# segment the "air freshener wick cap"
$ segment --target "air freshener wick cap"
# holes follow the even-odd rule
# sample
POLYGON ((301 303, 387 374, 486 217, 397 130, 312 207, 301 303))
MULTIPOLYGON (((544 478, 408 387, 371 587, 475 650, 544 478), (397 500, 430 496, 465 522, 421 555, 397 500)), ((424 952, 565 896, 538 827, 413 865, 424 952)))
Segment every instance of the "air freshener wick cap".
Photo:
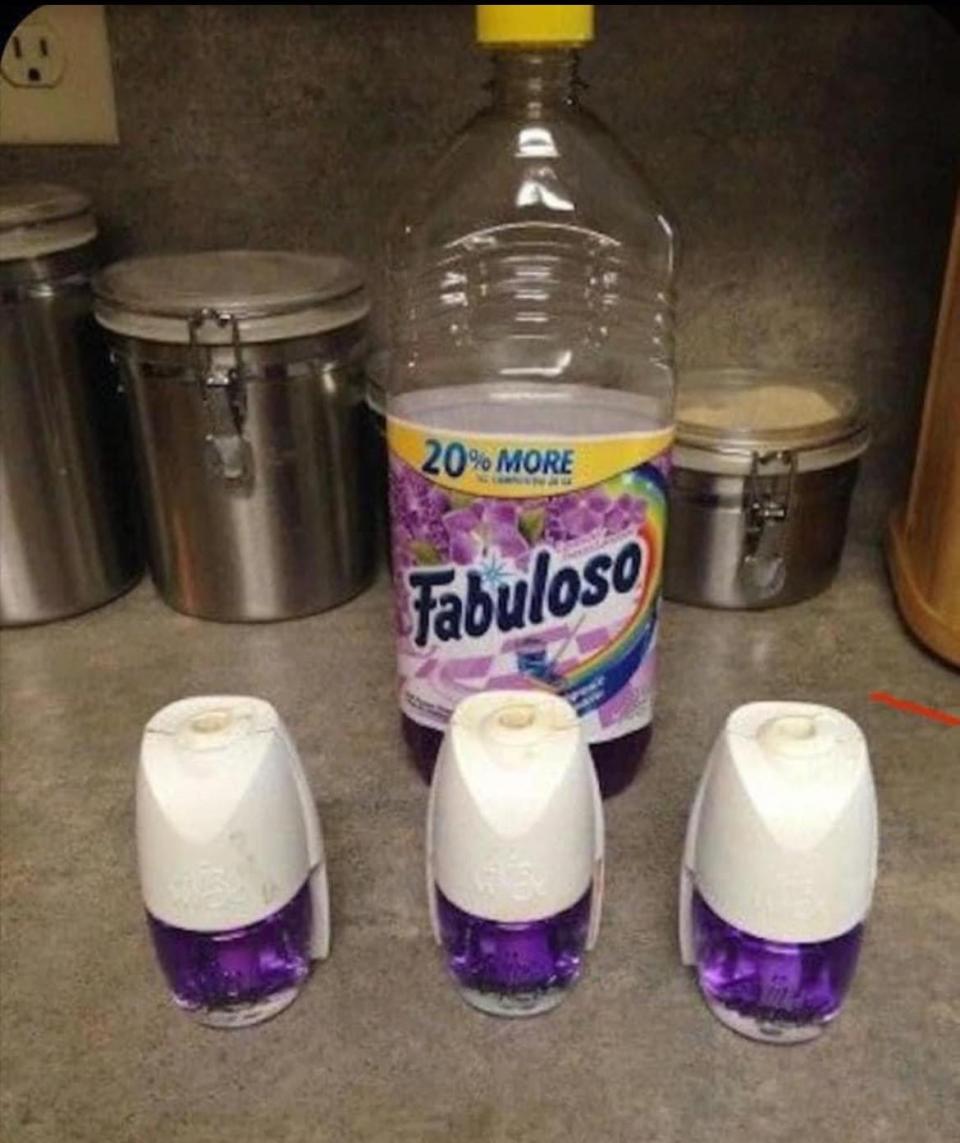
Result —
POLYGON ((428 879, 457 907, 479 917, 500 922, 527 922, 552 916, 576 903, 590 886, 603 850, 602 810, 593 764, 574 709, 563 699, 549 692, 533 691, 490 691, 465 699, 455 711, 443 743, 434 776, 428 820, 428 879))
POLYGON ((758 937, 785 942, 811 942, 835 938, 862 922, 869 910, 876 873, 877 819, 875 795, 866 742, 855 722, 838 710, 814 704, 787 702, 751 703, 734 710, 712 748, 691 814, 684 859, 685 893, 695 886, 714 912, 730 924, 758 937))
POLYGON ((476 714, 469 710, 463 713, 463 704, 457 708, 461 715, 454 714, 455 733, 464 731, 481 736, 490 743, 503 747, 502 753, 491 753, 492 760, 509 766, 534 765, 544 758, 543 752, 551 738, 576 733, 578 721, 574 710, 566 703, 555 703, 532 700, 523 692, 512 692, 512 699, 493 705, 486 703, 478 704, 476 714))
POLYGON ((152 916, 169 925, 195 932, 220 932, 252 924, 280 910, 310 880, 318 938, 316 955, 324 955, 328 933, 325 862, 319 819, 296 749, 275 709, 262 699, 245 696, 202 696, 171 703, 156 714, 145 727, 138 770, 136 807, 138 860, 144 904, 152 916))

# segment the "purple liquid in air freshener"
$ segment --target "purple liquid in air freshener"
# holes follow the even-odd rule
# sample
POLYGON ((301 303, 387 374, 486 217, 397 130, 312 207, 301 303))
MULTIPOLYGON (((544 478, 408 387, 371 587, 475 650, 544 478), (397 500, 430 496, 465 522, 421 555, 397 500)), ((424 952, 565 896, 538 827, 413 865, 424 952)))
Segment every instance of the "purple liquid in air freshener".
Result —
POLYGON ((551 917, 533 921, 509 923, 487 920, 463 911, 447 899, 437 887, 437 903, 442 944, 447 968, 464 999, 474 1007, 494 1015, 517 1016, 536 1015, 555 1007, 579 978, 587 943, 592 891, 588 891, 569 908, 551 917))
POLYGON ((283 1010, 293 1001, 309 974, 312 913, 309 885, 305 884, 284 907, 254 924, 223 932, 194 932, 173 927, 147 914, 154 946, 176 1004, 202 1023, 213 1027, 237 1027, 261 1022, 283 1010))
POLYGON ((749 1037, 765 1041, 798 1042, 816 1037, 840 1010, 855 972, 863 934, 862 923, 834 939, 807 943, 792 943, 764 940, 736 928, 714 913, 698 893, 694 893, 692 905, 698 980, 708 1006, 723 1023, 749 1037))

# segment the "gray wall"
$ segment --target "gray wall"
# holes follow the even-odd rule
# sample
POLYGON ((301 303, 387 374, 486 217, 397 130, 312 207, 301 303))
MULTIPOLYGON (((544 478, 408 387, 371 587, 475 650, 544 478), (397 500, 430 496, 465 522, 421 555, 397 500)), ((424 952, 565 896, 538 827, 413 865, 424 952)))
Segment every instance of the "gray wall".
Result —
MULTIPOLYGON (((584 60, 589 102, 639 156, 680 226, 683 247, 678 352, 681 363, 794 364, 829 368, 857 383, 871 400, 878 434, 858 497, 857 527, 874 535, 890 498, 902 484, 913 448, 954 200, 960 127, 960 45, 953 30, 929 7, 812 7, 602 6, 598 14, 599 39, 584 60)), ((403 187, 417 182, 436 147, 478 103, 486 66, 472 46, 472 9, 467 6, 354 6, 119 6, 108 9, 122 143, 119 148, 5 148, 0 156, 3 179, 40 177, 73 183, 93 194, 113 252, 233 245, 334 248, 375 263, 385 216, 403 187)))

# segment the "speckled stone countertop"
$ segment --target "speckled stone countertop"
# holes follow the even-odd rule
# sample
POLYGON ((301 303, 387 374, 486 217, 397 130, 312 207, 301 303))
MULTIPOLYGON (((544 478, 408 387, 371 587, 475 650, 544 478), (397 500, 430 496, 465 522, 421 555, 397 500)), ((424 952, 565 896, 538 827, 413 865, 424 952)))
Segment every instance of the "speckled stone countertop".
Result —
POLYGON ((403 758, 394 711, 387 581, 335 612, 300 622, 254 627, 208 625, 167 611, 148 584, 99 612, 43 628, 4 632, 2 639, 2 1138, 8 1143, 104 1141, 418 1141, 704 1143, 718 1140, 917 1143, 956 1139, 960 1097, 960 730, 872 704, 867 695, 879 689, 960 713, 959 676, 921 651, 899 625, 878 552, 854 546, 833 589, 808 604, 761 615, 665 608, 660 696, 654 739, 644 771, 629 790, 608 804, 608 890, 601 939, 581 985, 554 1014, 528 1022, 501 1022, 468 1010, 445 983, 429 936, 423 881, 424 786, 403 758), (675 933, 676 884, 686 812, 707 750, 727 711, 741 702, 775 696, 836 704, 860 722, 870 742, 881 808, 881 874, 860 968, 844 1014, 819 1042, 794 1048, 759 1047, 728 1032, 709 1015, 678 958, 675 933), (133 842, 133 777, 141 727, 156 709, 179 696, 249 691, 276 703, 301 747, 326 830, 334 917, 334 951, 292 1009, 260 1028, 221 1034, 195 1026, 169 1004, 150 950, 138 895, 133 842))

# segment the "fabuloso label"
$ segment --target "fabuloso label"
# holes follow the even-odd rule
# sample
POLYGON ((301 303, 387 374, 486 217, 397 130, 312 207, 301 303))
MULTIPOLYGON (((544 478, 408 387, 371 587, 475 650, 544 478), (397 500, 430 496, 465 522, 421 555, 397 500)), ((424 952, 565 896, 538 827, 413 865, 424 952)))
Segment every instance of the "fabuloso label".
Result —
POLYGON ((476 691, 538 687, 563 695, 581 714, 588 741, 599 742, 638 730, 651 720, 655 642, 662 564, 671 430, 582 436, 443 431, 407 418, 389 418, 391 535, 402 710, 416 722, 442 730, 457 703, 476 691))

